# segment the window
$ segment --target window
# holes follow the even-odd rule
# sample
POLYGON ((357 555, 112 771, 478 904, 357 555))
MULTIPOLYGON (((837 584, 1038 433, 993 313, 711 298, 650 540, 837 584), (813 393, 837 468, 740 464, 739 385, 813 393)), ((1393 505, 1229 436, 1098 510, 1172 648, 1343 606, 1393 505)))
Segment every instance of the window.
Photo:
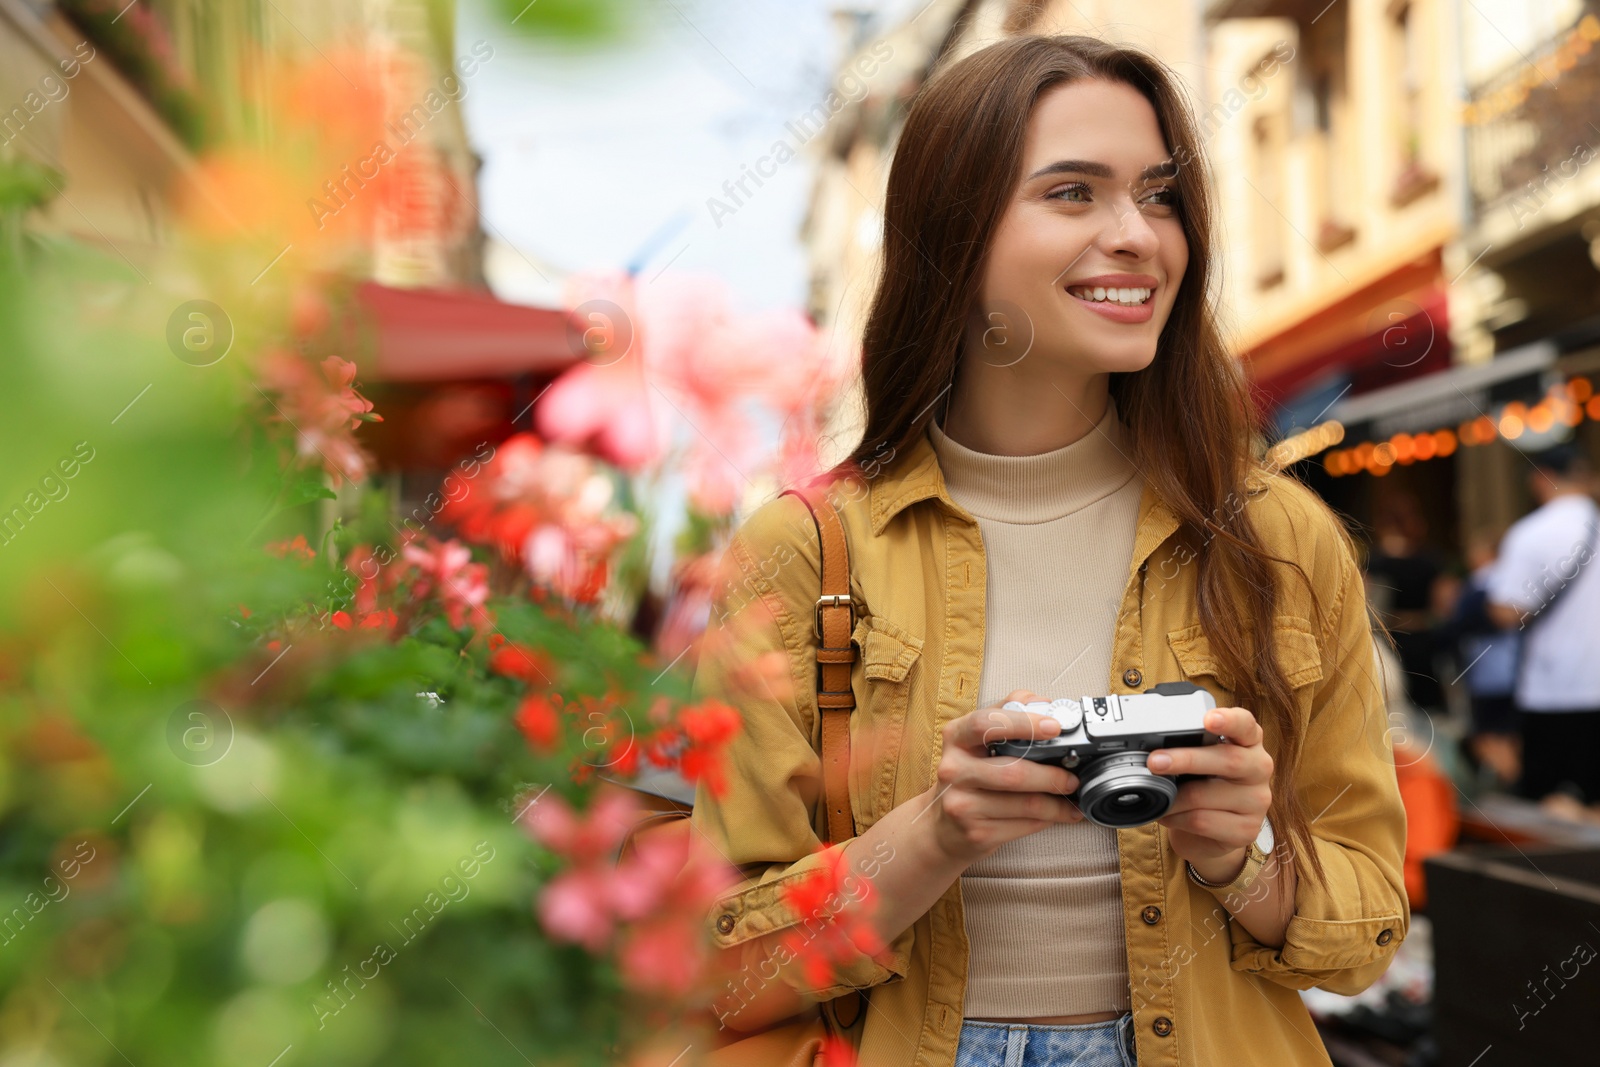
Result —
POLYGON ((1253 180, 1258 194, 1253 203, 1252 235, 1256 281, 1259 288, 1268 290, 1284 281, 1284 247, 1285 243, 1283 157, 1281 125, 1274 116, 1261 116, 1254 121, 1252 143, 1252 162, 1253 180))

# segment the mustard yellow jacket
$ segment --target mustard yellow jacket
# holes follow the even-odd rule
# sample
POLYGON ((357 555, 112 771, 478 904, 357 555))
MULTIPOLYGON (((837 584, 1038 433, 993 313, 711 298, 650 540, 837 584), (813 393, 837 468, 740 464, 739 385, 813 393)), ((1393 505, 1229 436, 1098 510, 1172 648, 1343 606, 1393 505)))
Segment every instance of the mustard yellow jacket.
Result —
MULTIPOLYGON (((1140 1067, 1325 1065, 1330 1062, 1296 991, 1315 986, 1347 995, 1379 978, 1409 929, 1402 870, 1405 831, 1362 580, 1335 520, 1295 479, 1261 472, 1242 501, 1269 551, 1304 568, 1318 594, 1281 566, 1277 651, 1297 699, 1304 756, 1295 779, 1327 880, 1319 887, 1302 875, 1284 945, 1276 949, 1255 942, 1210 892, 1192 883, 1158 824, 1118 832, 1125 935, 1140 1067)), ((756 509, 731 538, 694 685, 699 696, 725 699, 743 712, 744 730, 728 751, 725 794, 717 798, 701 783, 692 824, 748 877, 706 917, 716 945, 742 948, 744 967, 723 992, 718 1014, 732 1013, 767 982, 782 981, 820 999, 871 986, 860 1050, 864 1067, 953 1065, 960 1033, 968 954, 959 882, 892 944, 886 961, 860 955, 844 961, 832 986, 810 986, 801 966, 754 943, 764 934, 786 929, 811 936, 821 923, 788 907, 780 890, 821 863, 814 609, 819 587, 819 548, 805 504, 791 494, 756 509)), ((885 457, 831 492, 847 531, 857 612, 851 786, 857 832, 934 785, 944 723, 975 710, 985 634, 985 552, 976 520, 951 499, 926 432, 904 455, 885 457)), ((1176 516, 1145 487, 1130 568, 1116 623, 1107 693, 1133 693, 1161 681, 1191 679, 1232 704, 1233 679, 1220 676, 1197 616, 1193 544, 1185 544, 1176 516)), ((1073 937, 1070 929, 1040 929, 1039 938, 1073 937)), ((894 857, 867 857, 872 869, 894 857)))

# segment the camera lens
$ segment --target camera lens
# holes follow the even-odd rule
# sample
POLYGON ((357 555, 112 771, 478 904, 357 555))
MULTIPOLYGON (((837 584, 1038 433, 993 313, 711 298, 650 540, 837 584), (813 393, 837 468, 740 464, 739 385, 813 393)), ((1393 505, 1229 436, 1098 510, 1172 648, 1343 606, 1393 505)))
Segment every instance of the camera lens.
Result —
POLYGON ((1090 821, 1111 828, 1129 828, 1143 825, 1161 817, 1170 807, 1176 795, 1177 785, 1172 779, 1154 774, 1146 769, 1147 752, 1135 751, 1113 754, 1094 761, 1083 769, 1078 797, 1079 808, 1090 821))

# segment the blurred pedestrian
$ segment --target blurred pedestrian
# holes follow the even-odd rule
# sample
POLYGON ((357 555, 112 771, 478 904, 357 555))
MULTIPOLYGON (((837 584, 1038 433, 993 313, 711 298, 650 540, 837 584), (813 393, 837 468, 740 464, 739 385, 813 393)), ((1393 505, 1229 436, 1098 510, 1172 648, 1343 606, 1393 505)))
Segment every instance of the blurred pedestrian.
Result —
POLYGON ((1425 544, 1427 526, 1416 496, 1408 492, 1397 492, 1385 498, 1378 506, 1374 521, 1374 538, 1367 568, 1369 597, 1393 639, 1401 664, 1407 696, 1417 707, 1432 713, 1443 709, 1442 691, 1434 672, 1433 659, 1435 644, 1432 631, 1434 587, 1443 570, 1439 559, 1425 544))
POLYGON ((1534 467, 1529 486, 1540 507, 1510 527, 1488 585, 1489 613, 1502 628, 1521 630, 1522 648, 1514 692, 1523 738, 1522 773, 1518 792, 1531 799, 1541 799, 1558 791, 1568 791, 1585 804, 1600 801, 1600 599, 1600 568, 1592 565, 1600 535, 1600 510, 1588 491, 1589 469, 1571 445, 1560 445, 1531 456, 1534 467))
POLYGON ((1453 646, 1460 665, 1460 678, 1468 693, 1470 708, 1470 729, 1462 747, 1473 767, 1487 766, 1500 786, 1510 786, 1520 777, 1520 736, 1513 697, 1521 637, 1517 630, 1502 630, 1490 616, 1488 590, 1500 539, 1499 533, 1479 533, 1468 540, 1465 557, 1470 570, 1438 634, 1441 644, 1453 646))

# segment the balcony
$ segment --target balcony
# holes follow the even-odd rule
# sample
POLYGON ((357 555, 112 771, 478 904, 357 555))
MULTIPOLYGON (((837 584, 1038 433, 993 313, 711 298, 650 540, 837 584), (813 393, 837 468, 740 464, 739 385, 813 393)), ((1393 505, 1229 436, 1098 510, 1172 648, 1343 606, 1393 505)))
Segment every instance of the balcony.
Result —
POLYGON ((1590 12, 1572 26, 1549 39, 1525 59, 1473 88, 1461 115, 1466 132, 1467 174, 1473 212, 1479 218, 1500 208, 1508 209, 1519 229, 1526 218, 1538 210, 1595 155, 1594 99, 1600 94, 1600 53, 1594 46, 1600 39, 1600 19, 1590 12))

